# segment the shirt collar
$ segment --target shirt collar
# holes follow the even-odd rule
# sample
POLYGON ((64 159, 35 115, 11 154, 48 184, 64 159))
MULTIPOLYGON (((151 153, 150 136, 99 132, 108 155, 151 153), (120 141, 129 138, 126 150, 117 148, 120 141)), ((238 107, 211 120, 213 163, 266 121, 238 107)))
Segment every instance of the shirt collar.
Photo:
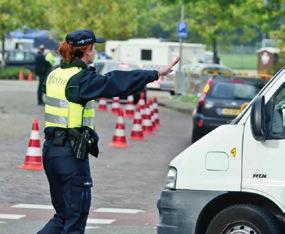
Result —
POLYGON ((60 66, 62 68, 78 67, 87 68, 86 62, 85 64, 81 59, 80 59, 76 57, 75 58, 74 57, 70 63, 68 63, 62 62, 60 66))

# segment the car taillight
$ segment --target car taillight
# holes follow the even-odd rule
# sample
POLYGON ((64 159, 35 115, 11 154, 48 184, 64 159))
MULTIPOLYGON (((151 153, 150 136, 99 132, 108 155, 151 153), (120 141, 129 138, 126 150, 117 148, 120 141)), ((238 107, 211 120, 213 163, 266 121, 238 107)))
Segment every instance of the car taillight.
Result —
POLYGON ((198 120, 197 122, 197 126, 200 127, 204 126, 203 125, 203 120, 198 120))

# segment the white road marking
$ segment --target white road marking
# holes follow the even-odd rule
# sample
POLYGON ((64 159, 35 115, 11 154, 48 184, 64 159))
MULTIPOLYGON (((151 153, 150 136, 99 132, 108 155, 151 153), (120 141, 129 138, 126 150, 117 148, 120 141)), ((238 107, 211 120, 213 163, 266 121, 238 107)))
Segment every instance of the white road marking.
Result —
POLYGON ((53 206, 49 205, 45 205, 31 204, 17 204, 10 207, 14 208, 18 208, 33 209, 41 209, 50 210, 54 209, 53 206))
POLYGON ((89 229, 96 229, 101 227, 93 226, 95 227, 90 226, 86 226, 85 230, 86 228, 86 230, 89 229))
POLYGON ((144 212, 143 210, 133 209, 129 209, 113 208, 97 208, 99 209, 95 209, 94 212, 110 213, 119 213, 130 214, 134 214, 142 212, 144 212))
POLYGON ((26 216, 26 215, 11 214, 0 214, 0 219, 15 219, 13 220, 17 219, 20 219, 26 216))
POLYGON ((91 219, 87 219, 87 223, 90 224, 110 224, 116 221, 113 219, 93 219, 89 218, 91 219))
POLYGON ((0 224, 6 223, 7 222, 1 221, 0 220, 0 224))

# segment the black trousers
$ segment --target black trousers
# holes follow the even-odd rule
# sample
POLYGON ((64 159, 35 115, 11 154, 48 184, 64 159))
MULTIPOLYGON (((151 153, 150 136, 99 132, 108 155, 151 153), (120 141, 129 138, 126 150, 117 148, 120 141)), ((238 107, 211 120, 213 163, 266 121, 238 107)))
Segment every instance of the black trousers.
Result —
POLYGON ((45 141, 43 148, 43 161, 45 172, 46 173, 50 188, 50 192, 52 203, 56 212, 54 216, 38 233, 41 234, 83 234, 84 232, 91 202, 91 195, 92 179, 90 175, 90 170, 88 157, 84 160, 80 160, 76 159, 73 152, 69 141, 65 141, 64 146, 55 146, 51 139, 45 141))

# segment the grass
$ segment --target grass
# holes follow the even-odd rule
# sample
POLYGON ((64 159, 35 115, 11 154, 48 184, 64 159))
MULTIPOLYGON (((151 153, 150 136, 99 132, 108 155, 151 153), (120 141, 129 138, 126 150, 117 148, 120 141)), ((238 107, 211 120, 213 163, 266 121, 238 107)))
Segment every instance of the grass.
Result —
POLYGON ((29 71, 28 69, 19 67, 3 67, 5 68, 0 68, 0 80, 5 79, 11 80, 15 80, 18 79, 19 72, 20 70, 22 71, 25 78, 27 78, 29 71))
POLYGON ((175 106, 183 108, 183 107, 187 107, 191 109, 193 109, 196 105, 198 99, 196 95, 189 95, 189 94, 185 96, 173 96, 172 99, 173 103, 175 106))
POLYGON ((255 54, 220 54, 220 58, 221 58, 223 64, 233 69, 237 69, 244 70, 242 69, 256 70, 257 66, 257 55, 255 54))

